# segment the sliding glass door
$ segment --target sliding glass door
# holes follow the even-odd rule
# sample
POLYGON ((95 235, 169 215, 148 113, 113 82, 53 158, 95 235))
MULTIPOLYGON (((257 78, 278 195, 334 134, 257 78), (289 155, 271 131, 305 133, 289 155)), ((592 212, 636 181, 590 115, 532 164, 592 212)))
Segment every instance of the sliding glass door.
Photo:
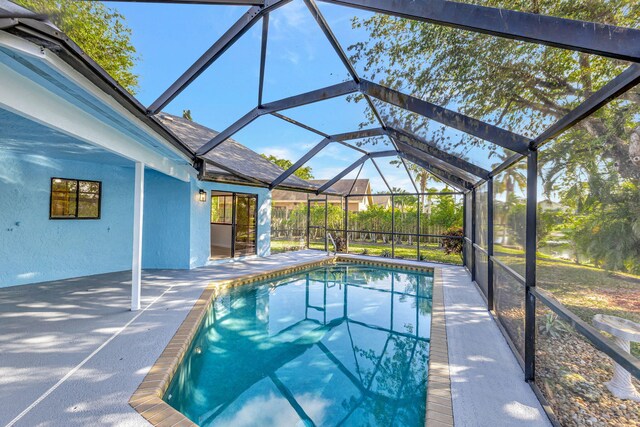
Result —
POLYGON ((253 194, 222 192, 215 191, 211 193, 211 259, 217 259, 257 254, 257 195, 253 194))
POLYGON ((234 244, 235 252, 235 256, 243 256, 256 254, 256 238, 257 216, 257 195, 243 194, 236 194, 235 203, 235 240, 234 244))

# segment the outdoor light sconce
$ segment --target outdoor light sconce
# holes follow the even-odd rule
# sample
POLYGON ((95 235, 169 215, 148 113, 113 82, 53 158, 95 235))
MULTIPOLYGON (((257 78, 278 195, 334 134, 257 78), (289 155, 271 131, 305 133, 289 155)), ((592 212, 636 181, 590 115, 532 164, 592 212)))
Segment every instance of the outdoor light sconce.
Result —
POLYGON ((205 191, 202 189, 199 190, 198 200, 201 202, 206 202, 206 191, 205 191))

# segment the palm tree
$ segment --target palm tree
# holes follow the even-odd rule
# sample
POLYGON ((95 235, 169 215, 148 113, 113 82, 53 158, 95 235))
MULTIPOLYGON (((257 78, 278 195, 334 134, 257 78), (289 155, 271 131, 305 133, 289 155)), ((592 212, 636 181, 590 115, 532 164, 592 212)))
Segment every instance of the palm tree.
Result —
MULTIPOLYGON (((494 194, 505 193, 505 203, 502 210, 499 214, 500 218, 500 224, 502 228, 502 239, 501 244, 504 245, 508 244, 508 238, 506 225, 509 208, 515 203, 514 198, 516 184, 521 189, 526 188, 526 173, 525 171, 526 165, 520 162, 507 169, 497 176, 499 179, 494 180, 494 194)), ((501 164, 507 159, 508 155, 504 153, 498 155, 500 161, 491 166, 494 168, 501 164)))
MULTIPOLYGON (((430 174, 427 170, 411 162, 407 162, 406 164, 409 171, 415 175, 415 180, 418 184, 418 188, 420 193, 425 193, 427 190, 428 181, 430 174)), ((390 163, 395 164, 398 168, 402 164, 402 160, 395 160, 390 163)), ((423 208, 424 206, 424 200, 420 207, 423 208)), ((423 209, 420 210, 423 211, 423 209)))

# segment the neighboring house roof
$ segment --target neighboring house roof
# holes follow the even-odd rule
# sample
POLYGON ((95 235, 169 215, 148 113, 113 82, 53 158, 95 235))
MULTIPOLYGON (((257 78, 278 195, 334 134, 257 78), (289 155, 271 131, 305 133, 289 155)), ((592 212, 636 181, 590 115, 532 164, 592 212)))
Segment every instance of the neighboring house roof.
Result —
POLYGON ((373 204, 384 207, 392 205, 391 204, 391 196, 389 195, 372 195, 371 197, 373 204))
MULTIPOLYGON (((352 188, 351 194, 370 194, 371 191, 369 179, 361 179, 355 180, 355 186, 354 183, 354 179, 344 179, 337 182, 328 190, 337 194, 344 195, 348 194, 352 188)), ((307 200, 307 195, 303 193, 297 193, 279 190, 274 190, 272 194, 273 201, 280 202, 302 202, 307 200)), ((313 179, 307 181, 317 187, 321 186, 329 180, 322 180, 313 179)), ((359 201, 361 200, 355 197, 350 200, 359 201)), ((366 196, 362 196, 362 202, 368 197, 366 196)))
MULTIPOLYGON (((255 180, 259 184, 268 185, 285 171, 255 152, 232 139, 227 139, 204 157, 212 163, 206 166, 206 178, 217 180, 230 178, 234 181, 255 180)), ((218 132, 190 120, 161 112, 158 116, 161 123, 194 151, 216 136, 218 132)), ((294 189, 316 190, 318 186, 292 175, 282 182, 281 186, 294 189)))
MULTIPOLYGON (((353 194, 370 194, 370 183, 369 179, 359 179, 355 180, 355 186, 354 183, 354 179, 343 179, 338 181, 333 185, 329 188, 337 193, 345 195, 350 193, 353 194)), ((330 180, 321 180, 313 179, 308 181, 319 186, 324 184, 330 180)))
POLYGON ((538 203, 538 207, 543 211, 556 211, 565 210, 566 207, 560 203, 554 202, 550 200, 544 200, 538 203))
POLYGON ((282 190, 274 189, 272 192, 272 200, 275 202, 303 202, 307 200, 307 193, 294 192, 282 190))

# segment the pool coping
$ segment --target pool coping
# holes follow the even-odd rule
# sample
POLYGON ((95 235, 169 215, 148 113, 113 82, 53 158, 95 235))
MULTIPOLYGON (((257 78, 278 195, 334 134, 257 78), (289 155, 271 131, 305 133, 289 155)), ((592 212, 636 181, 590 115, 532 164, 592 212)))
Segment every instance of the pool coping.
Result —
POLYGON ((444 297, 444 286, 442 276, 442 270, 434 267, 434 278, 432 298, 432 314, 430 338, 426 415, 425 426, 430 427, 453 427, 454 423, 452 401, 449 364, 444 297))
POLYGON ((221 281, 211 282, 203 291, 174 335, 129 400, 129 405, 152 425, 156 427, 184 427, 197 425, 162 399, 194 338, 209 307, 217 294, 227 288, 270 278, 289 274, 312 267, 333 264, 337 262, 353 262, 418 271, 433 271, 434 276, 429 364, 426 425, 430 427, 453 426, 453 421, 444 312, 441 268, 393 260, 375 260, 353 256, 342 256, 338 254, 324 259, 305 262, 288 267, 271 269, 221 281))

